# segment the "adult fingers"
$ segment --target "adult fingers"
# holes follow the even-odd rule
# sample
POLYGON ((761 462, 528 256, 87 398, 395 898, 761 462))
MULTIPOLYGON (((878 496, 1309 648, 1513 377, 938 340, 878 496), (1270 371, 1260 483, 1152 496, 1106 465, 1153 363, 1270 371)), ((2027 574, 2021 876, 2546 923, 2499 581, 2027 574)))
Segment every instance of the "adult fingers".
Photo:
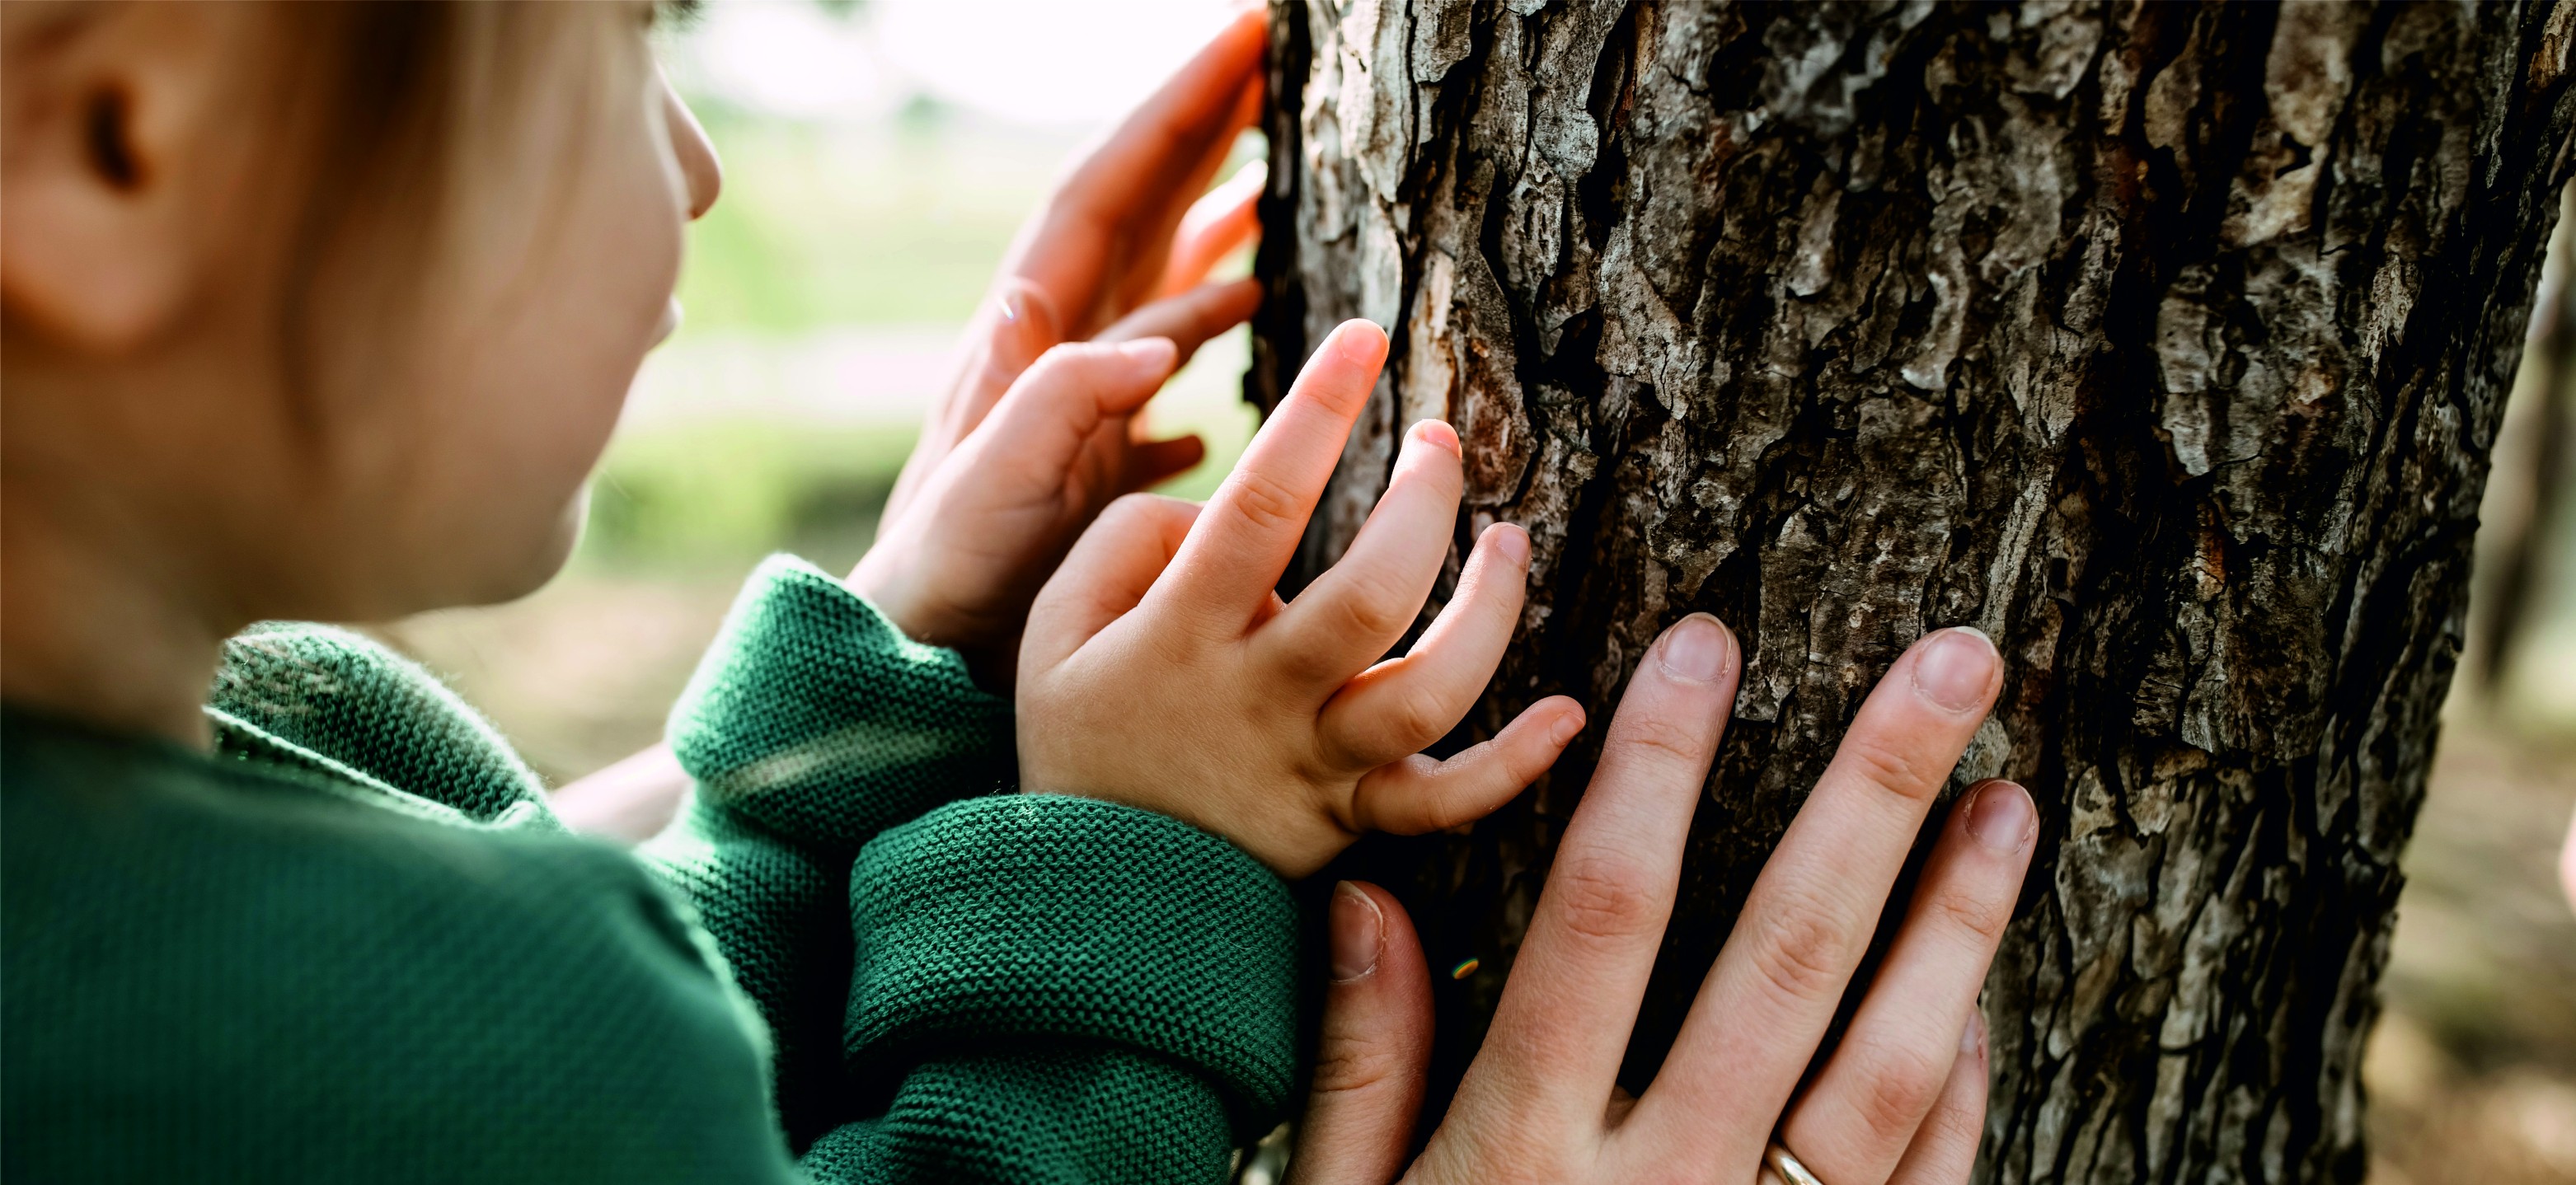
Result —
POLYGON ((1463 485, 1460 445, 1454 429, 1438 420, 1426 420, 1407 433, 1387 489, 1340 560, 1289 603, 1286 611, 1255 640, 1265 666, 1293 679, 1324 688, 1338 687, 1385 654, 1414 625, 1448 554, 1463 485))
POLYGON ((1790 1112, 1783 1139, 1824 1180, 1865 1182, 1885 1179, 1907 1151, 1941 1094, 1986 973, 2020 890, 2036 830, 2036 810, 2024 789, 2009 781, 1988 781, 1973 789, 1953 810, 1925 866, 1908 911, 1842 1042, 1790 1112))
POLYGON ((1721 1176, 1750 1175, 1762 1141, 1710 1127, 1710 1115, 1777 1115, 1782 1111, 1828 1026, 1935 796, 1986 713, 2000 682, 2000 662, 1991 641, 1972 629, 1950 629, 1922 638, 1898 660, 1865 701, 1823 776, 1763 869, 1665 1064, 1622 1137, 1643 1144, 1645 1157, 1688 1157, 1716 1166, 1721 1176))
POLYGON ((1530 706, 1494 737, 1441 761, 1419 753, 1371 770, 1357 785, 1351 812, 1353 829, 1414 836, 1479 820, 1515 796, 1549 768, 1584 724, 1582 708, 1568 697, 1555 696, 1530 706))
POLYGON ((881 517, 889 522, 896 518, 950 451, 971 433, 1017 380, 1043 354, 1062 340, 1060 318, 1045 291, 1033 282, 1017 277, 1003 279, 994 297, 974 320, 962 368, 945 396, 931 414, 890 495, 881 517))
POLYGON ((1669 628, 1638 664, 1605 738, 1599 768, 1567 827, 1485 1041, 1462 1090, 1461 1102, 1499 1108, 1543 1132, 1596 1132, 1669 916, 1689 823, 1737 688, 1740 663, 1737 642, 1713 617, 1695 613, 1669 628))
POLYGON ((1405 656, 1382 662, 1351 678, 1324 707, 1319 730, 1329 752, 1350 768, 1370 769, 1419 750, 1448 733, 1488 684, 1516 628, 1525 593, 1529 546, 1527 533, 1513 524, 1495 524, 1478 540, 1461 575, 1457 593, 1405 656))
POLYGON ((1132 217, 1126 230, 1129 249, 1128 267, 1113 269, 1114 282, 1104 296, 1112 305, 1108 317, 1152 298, 1171 274, 1168 264, 1169 252, 1177 240, 1178 226, 1204 194, 1241 133, 1259 118, 1265 93, 1264 80, 1257 71, 1236 94, 1234 108, 1200 152, 1194 164, 1166 191, 1170 197, 1151 218, 1132 217))
POLYGON ((1196 503, 1154 495, 1130 494, 1113 501, 1081 536, 1032 603, 1020 656, 1020 669, 1040 672, 1052 669, 1115 620, 1134 608, 1162 573, 1200 512, 1196 503))
POLYGON ((1266 161, 1249 161, 1232 177, 1194 202, 1175 231, 1169 260, 1157 290, 1163 294, 1178 293, 1201 283, 1215 265, 1258 234, 1257 201, 1267 182, 1266 161))
POLYGON ((1989 1079, 1986 1031, 1982 1016, 1972 1010, 1961 1034, 1946 1083, 1890 1179, 1890 1185, 1963 1185, 1971 1179, 1982 1134, 1989 1079))
POLYGON ((1258 309, 1263 293, 1259 281, 1248 279, 1225 283, 1202 285, 1143 305, 1094 337, 1094 341, 1117 342, 1147 337, 1164 337, 1176 342, 1179 361, 1184 365, 1205 342, 1243 323, 1258 309))
POLYGON ((1174 610, 1210 628, 1240 631, 1263 611, 1338 460, 1347 435, 1375 383, 1387 349, 1385 333, 1366 321, 1343 323, 1325 340, 1209 503, 1199 525, 1175 559, 1175 578, 1153 595, 1172 597, 1174 610))
POLYGON ((1111 274, 1119 268, 1133 268, 1147 286, 1160 279, 1173 227, 1257 108, 1267 31, 1260 14, 1247 12, 1224 28, 1076 168, 1015 245, 1003 271, 1032 278, 1064 301, 1074 336, 1083 336, 1115 317, 1103 314, 1136 282, 1111 274))
POLYGON ((1295 1185, 1383 1185, 1402 1173, 1412 1128, 1421 1100, 1432 1035, 1430 983, 1421 950, 1404 909, 1382 888, 1359 882, 1342 882, 1335 889, 1329 911, 1331 980, 1327 988, 1314 1079, 1286 1179, 1295 1185))

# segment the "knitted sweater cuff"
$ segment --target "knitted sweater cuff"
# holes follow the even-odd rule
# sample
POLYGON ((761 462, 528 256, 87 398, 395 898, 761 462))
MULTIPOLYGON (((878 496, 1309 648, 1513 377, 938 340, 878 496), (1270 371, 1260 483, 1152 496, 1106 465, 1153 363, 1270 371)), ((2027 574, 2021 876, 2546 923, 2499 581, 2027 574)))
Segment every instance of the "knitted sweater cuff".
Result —
POLYGON ((859 855, 850 885, 857 959, 845 1035, 851 1065, 903 1066, 958 1042, 1098 1041, 1144 1050, 1193 1069, 1220 1088, 1242 1139, 1256 1138, 1276 1120, 1290 1092, 1295 1042, 1296 908, 1285 886, 1258 862, 1224 841, 1164 815, 1091 799, 1022 793, 953 804, 880 836, 859 855))
POLYGON ((747 583, 672 714, 669 733, 674 752, 710 802, 753 819, 797 842, 853 851, 877 833, 947 800, 1008 788, 1015 778, 1011 705, 976 688, 957 652, 912 642, 865 599, 805 561, 781 554, 764 562, 747 583))

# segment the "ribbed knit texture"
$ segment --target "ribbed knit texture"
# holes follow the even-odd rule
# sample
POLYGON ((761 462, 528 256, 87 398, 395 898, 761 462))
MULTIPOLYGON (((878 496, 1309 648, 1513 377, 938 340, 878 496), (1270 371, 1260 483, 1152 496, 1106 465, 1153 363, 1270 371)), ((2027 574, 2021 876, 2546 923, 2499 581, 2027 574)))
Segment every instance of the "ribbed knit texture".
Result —
POLYGON ((1236 1139, 1274 1117, 1288 1081, 1292 924, 1286 890, 1243 853, 1174 821, 1105 803, 1040 796, 972 798, 1009 785, 1008 706, 974 689, 956 655, 908 643, 864 602, 809 566, 775 560, 756 576, 674 718, 673 745, 703 785, 681 822, 636 857, 560 831, 532 776, 494 729, 409 663, 353 635, 313 626, 266 627, 234 641, 214 693, 215 757, 9 709, 0 714, 0 1174, 9 1180, 510 1181, 1214 1181, 1236 1139))
POLYGON ((1019 794, 959 804, 888 832, 869 846, 852 874, 849 905, 859 949, 846 1020, 849 1049, 858 1065, 903 1048, 940 1048, 959 1038, 1012 1039, 1064 1034, 1150 1051, 1228 1086, 1246 1138, 1257 1138, 1286 1101, 1293 1065, 1280 1054, 1294 1043, 1294 968, 1289 951, 1269 938, 1294 927, 1294 909, 1268 872, 1223 841, 1170 818, 1095 800, 1019 794), (1228 974, 1211 978, 1210 952, 1240 952, 1228 974), (1164 873, 1148 879, 1133 872, 1146 865, 1164 873))
POLYGON ((852 851, 882 830, 949 799, 1006 789, 1016 780, 1011 705, 977 689, 957 652, 914 643, 843 584, 801 560, 779 555, 757 571, 672 713, 673 750, 709 799, 808 847, 852 851))

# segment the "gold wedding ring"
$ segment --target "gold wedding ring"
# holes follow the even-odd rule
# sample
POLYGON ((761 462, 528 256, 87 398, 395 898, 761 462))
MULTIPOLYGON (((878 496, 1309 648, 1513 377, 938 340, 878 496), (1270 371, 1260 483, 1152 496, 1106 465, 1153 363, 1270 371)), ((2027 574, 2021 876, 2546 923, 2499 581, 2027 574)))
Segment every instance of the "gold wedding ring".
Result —
POLYGON ((1774 1174, 1786 1185, 1822 1185, 1818 1178, 1779 1142, 1773 1141, 1767 1146, 1763 1160, 1767 1177, 1774 1174))

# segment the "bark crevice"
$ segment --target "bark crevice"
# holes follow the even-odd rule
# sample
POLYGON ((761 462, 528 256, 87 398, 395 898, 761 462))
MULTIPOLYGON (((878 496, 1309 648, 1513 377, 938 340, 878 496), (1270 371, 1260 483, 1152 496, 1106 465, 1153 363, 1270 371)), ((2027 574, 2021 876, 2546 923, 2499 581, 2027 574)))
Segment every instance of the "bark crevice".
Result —
MULTIPOLYGON (((1461 545, 1496 518, 1533 533, 1532 597, 1514 653, 1451 744, 1479 740, 1541 695, 1572 693, 1602 722, 1641 651, 1671 619, 1707 609, 1737 628, 1749 660, 1732 730, 1693 825, 1682 895, 1625 1076, 1644 1085, 1761 864, 1877 674, 1920 632, 1963 622, 1995 635, 2014 669, 2001 704, 1952 781, 2014 776, 2042 803, 2042 853, 1986 994, 1996 1074, 1983 1180, 2357 1180, 2363 1171, 2358 1075, 2409 831, 2456 653, 2484 462, 2569 164, 2576 4, 1972 4, 1927 0, 1741 6, 1716 0, 1278 0, 1274 12, 1271 151, 1251 399, 1272 405, 1313 343, 1343 317, 1379 319, 1396 348, 1286 586, 1292 591, 1341 552, 1381 489, 1406 422, 1445 415, 1469 446, 1461 545)), ((1344 865, 1403 894, 1439 967, 1478 957, 1477 973, 1439 985, 1438 1098, 1474 1049, 1591 763, 1595 728, 1544 782, 1467 835, 1364 843, 1344 865)))

